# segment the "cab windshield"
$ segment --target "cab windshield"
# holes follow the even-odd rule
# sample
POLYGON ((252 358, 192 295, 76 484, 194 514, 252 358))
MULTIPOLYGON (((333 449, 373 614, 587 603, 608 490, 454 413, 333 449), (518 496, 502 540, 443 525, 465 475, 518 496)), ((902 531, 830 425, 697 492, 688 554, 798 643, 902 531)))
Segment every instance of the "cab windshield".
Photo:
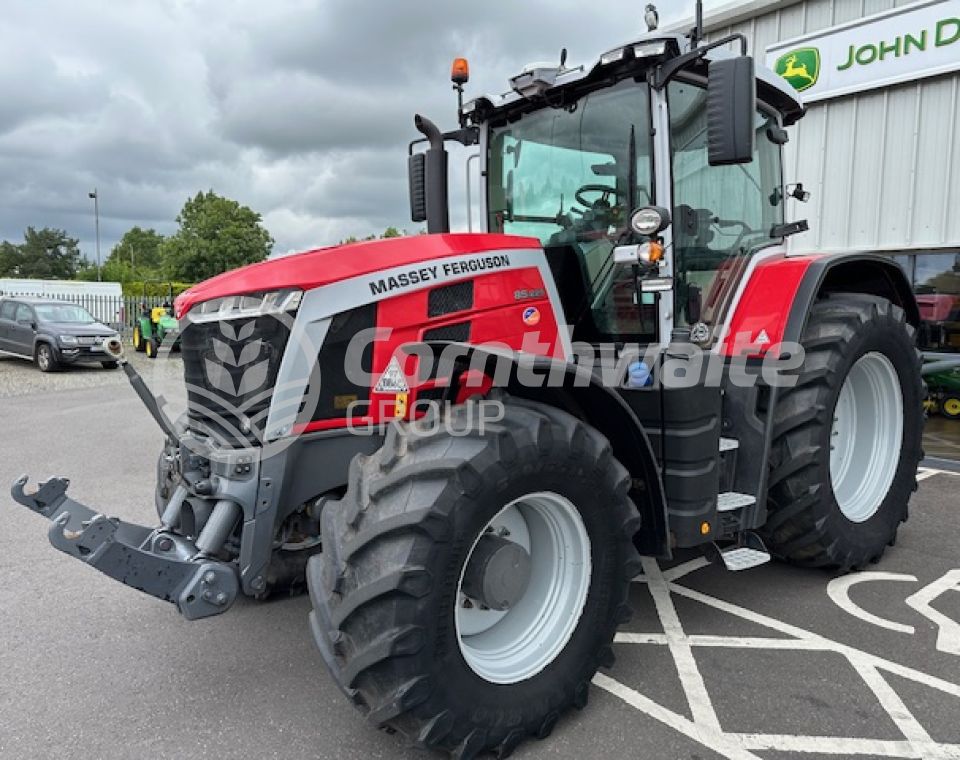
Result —
POLYGON ((541 239, 559 286, 567 315, 583 340, 603 340, 620 338, 647 339, 655 328, 655 310, 652 303, 643 317, 637 307, 635 283, 629 269, 613 266, 613 248, 626 230, 630 210, 653 202, 651 129, 648 87, 631 79, 590 93, 564 108, 543 108, 511 123, 491 127, 488 162, 488 230, 530 236, 541 239))
POLYGON ((514 123, 491 129, 489 172, 489 230, 537 237, 546 245, 556 240, 581 241, 610 237, 623 230, 630 207, 650 203, 652 170, 648 89, 625 80, 617 85, 590 93, 566 108, 546 108, 524 116, 514 123))

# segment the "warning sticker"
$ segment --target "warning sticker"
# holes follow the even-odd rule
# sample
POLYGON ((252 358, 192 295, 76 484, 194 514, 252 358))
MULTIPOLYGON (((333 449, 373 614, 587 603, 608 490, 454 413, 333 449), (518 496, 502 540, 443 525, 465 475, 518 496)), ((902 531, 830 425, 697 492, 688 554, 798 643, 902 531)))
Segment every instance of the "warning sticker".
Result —
POLYGON ((396 357, 393 357, 377 382, 373 392, 382 393, 405 393, 409 392, 409 387, 407 383, 402 369, 396 357))

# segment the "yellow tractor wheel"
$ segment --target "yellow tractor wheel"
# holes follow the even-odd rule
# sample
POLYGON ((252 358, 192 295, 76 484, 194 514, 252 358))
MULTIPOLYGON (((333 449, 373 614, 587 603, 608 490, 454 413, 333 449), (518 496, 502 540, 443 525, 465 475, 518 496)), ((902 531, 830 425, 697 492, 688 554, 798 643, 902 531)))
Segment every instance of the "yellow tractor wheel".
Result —
POLYGON ((943 401, 941 407, 941 411, 944 416, 951 419, 960 419, 960 396, 947 396, 943 401))
POLYGON ((145 341, 145 349, 147 357, 152 359, 156 358, 158 352, 158 348, 156 339, 152 338, 145 341))

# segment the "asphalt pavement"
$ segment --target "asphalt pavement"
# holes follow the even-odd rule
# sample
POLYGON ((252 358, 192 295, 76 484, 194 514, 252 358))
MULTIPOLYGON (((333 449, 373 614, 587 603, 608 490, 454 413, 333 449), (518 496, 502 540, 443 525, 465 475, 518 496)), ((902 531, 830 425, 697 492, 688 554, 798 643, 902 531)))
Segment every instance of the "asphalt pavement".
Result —
MULTIPOLYGON (((593 758, 821 760, 825 758, 960 758, 960 540, 957 536, 960 476, 926 468, 898 543, 869 572, 842 577, 775 564, 736 574, 707 566, 693 554, 662 566, 650 562, 632 588, 636 618, 618 634, 616 666, 597 675, 587 708, 564 718, 548 741, 524 744, 515 756, 527 758, 593 758)), ((14 503, 0 491, 0 712, 0 758, 378 758, 425 757, 396 736, 373 730, 342 696, 324 670, 307 629, 308 599, 301 597, 263 603, 241 601, 223 617, 184 622, 171 606, 143 596, 56 552, 46 540, 46 522, 14 503)), ((96 368, 47 376, 16 360, 0 359, 0 484, 28 471, 35 480, 55 475, 69 476, 72 497, 122 519, 153 523, 154 462, 163 438, 119 373, 96 368)))

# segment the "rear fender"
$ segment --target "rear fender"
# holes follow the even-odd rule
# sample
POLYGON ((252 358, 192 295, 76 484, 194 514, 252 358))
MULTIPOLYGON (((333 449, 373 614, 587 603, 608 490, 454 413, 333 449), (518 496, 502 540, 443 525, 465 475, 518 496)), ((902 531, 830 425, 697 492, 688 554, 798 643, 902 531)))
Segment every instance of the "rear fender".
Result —
POLYGON ((891 258, 877 254, 851 254, 778 257, 759 263, 754 269, 734 310, 719 350, 725 356, 763 356, 772 347, 782 342, 799 342, 809 314, 816 299, 833 292, 861 293, 884 297, 904 309, 908 322, 916 328, 920 323, 919 309, 904 271, 891 258))
POLYGON ((826 294, 840 292, 873 295, 885 298, 904 310, 907 322, 917 329, 920 324, 919 308, 905 273, 891 258, 877 254, 859 254, 855 253, 821 257, 812 260, 801 282, 791 307, 783 339, 787 341, 799 342, 812 307, 816 300, 826 294))
MULTIPOLYGON (((494 378, 493 385, 515 396, 551 405, 564 410, 595 428, 609 439, 615 457, 628 469, 634 481, 631 495, 641 515, 641 526, 633 538, 636 548, 642 555, 669 558, 671 554, 666 497, 650 440, 633 411, 615 391, 604 386, 598 376, 571 363, 540 356, 483 348, 462 343, 428 342, 428 350, 438 357, 449 346, 457 347, 457 359, 447 379, 447 399, 454 402, 470 395, 470 388, 466 387, 464 377, 470 369, 481 369, 488 378, 494 378), (540 386, 531 383, 531 378, 539 378, 540 386)), ((422 347, 407 347, 407 351, 419 353, 422 347)), ((487 391, 491 386, 488 381, 482 388, 487 391)))

